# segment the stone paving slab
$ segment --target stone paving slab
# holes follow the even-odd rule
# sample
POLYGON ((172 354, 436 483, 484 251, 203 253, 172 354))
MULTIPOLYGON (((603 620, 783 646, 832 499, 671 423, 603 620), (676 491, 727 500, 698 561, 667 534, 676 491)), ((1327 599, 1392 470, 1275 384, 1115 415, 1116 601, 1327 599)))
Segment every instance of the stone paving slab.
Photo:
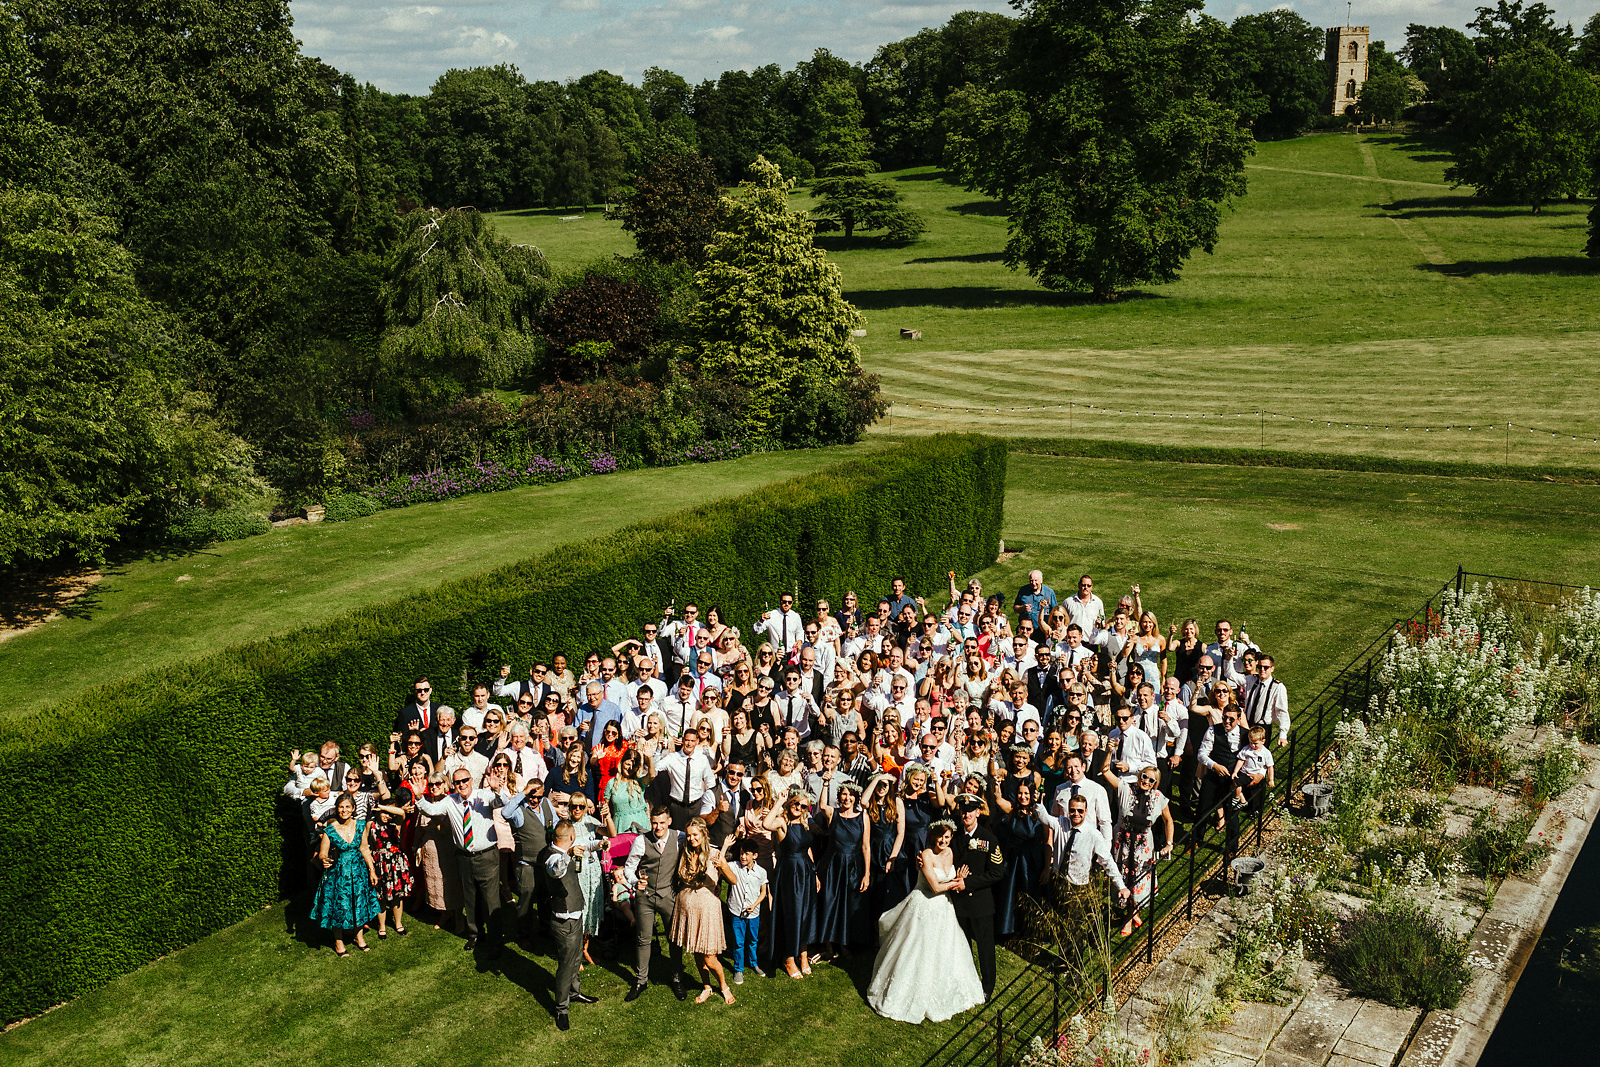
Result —
POLYGON ((1329 1067, 1347 1067, 1351 1064, 1363 1064, 1369 1067, 1390 1067, 1394 1060, 1396 1053, 1386 1052, 1382 1050, 1343 1038, 1335 1046, 1329 1067))
POLYGON ((1447 1012, 1437 1011, 1430 1013, 1409 1046, 1402 1061, 1403 1067, 1441 1067, 1450 1051, 1458 1033, 1464 1026, 1463 1020, 1447 1012))
POLYGON ((1282 1053, 1319 1063, 1326 1061, 1363 1004, 1362 1000, 1349 996, 1331 976, 1323 975, 1272 1042, 1270 1048, 1282 1053))
POLYGON ((1263 1067, 1321 1067, 1326 1062, 1327 1056, 1320 1059, 1307 1059, 1280 1051, 1269 1049, 1263 1062, 1263 1067))
MULTIPOLYGON (((1343 1050, 1350 1049, 1363 1049, 1364 1047, 1345 1042, 1341 1042, 1328 1062, 1327 1067, 1390 1067, 1393 1057, 1381 1059, 1364 1058, 1365 1054, 1358 1056, 1343 1050)), ((1365 1050, 1375 1055, 1382 1056, 1375 1050, 1365 1050)))
POLYGON ((1252 1063, 1258 1063, 1267 1052, 1269 1044, 1291 1015, 1290 1008, 1256 1003, 1241 1003, 1232 1014, 1228 1029, 1223 1032, 1208 1031, 1204 1037, 1211 1047, 1222 1051, 1249 1058, 1252 1063))
POLYGON ((1403 1047, 1421 1013, 1414 1009, 1397 1009, 1376 1001, 1364 1001, 1343 1036, 1343 1041, 1357 1043, 1385 1054, 1384 1063, 1391 1062, 1403 1047))

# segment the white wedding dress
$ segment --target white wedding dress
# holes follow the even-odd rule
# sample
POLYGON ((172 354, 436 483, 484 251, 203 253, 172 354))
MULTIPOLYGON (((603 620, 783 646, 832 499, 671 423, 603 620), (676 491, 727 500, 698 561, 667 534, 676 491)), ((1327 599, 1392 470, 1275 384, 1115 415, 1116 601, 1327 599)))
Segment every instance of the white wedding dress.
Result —
MULTIPOLYGON (((983 989, 969 943, 958 922, 953 903, 946 894, 935 894, 920 871, 916 889, 879 919, 880 945, 866 999, 872 1009, 885 1017, 909 1023, 940 1022, 984 1003, 983 989)), ((953 879, 954 869, 934 869, 940 881, 953 879)))

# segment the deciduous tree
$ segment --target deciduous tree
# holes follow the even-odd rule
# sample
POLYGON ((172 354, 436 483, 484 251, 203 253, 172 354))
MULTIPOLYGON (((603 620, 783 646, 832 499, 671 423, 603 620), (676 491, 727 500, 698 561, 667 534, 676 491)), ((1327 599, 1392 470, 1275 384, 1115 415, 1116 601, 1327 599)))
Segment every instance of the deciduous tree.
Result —
POLYGON ((1214 101, 1216 22, 1193 22, 1194 0, 1116 0, 1098 5, 1066 0, 1028 0, 1011 44, 1009 90, 996 94, 968 91, 963 128, 950 136, 953 160, 970 186, 1002 199, 1010 208, 1010 234, 1004 256, 1009 266, 1025 268, 1049 289, 1083 289, 1107 301, 1137 283, 1174 280, 1194 249, 1214 249, 1223 205, 1245 191, 1243 164, 1254 143, 1233 112, 1214 101))
POLYGON ((1566 195, 1589 191, 1600 122, 1600 89, 1592 78, 1546 48, 1539 46, 1501 57, 1490 70, 1480 90, 1463 100, 1453 124, 1460 139, 1445 177, 1459 185, 1471 185, 1486 197, 1529 203, 1537 215, 1543 204, 1566 195))
POLYGON ((403 220, 404 232, 390 255, 383 292, 386 328, 380 347, 380 359, 387 375, 401 386, 410 405, 419 411, 511 377, 528 365, 536 350, 530 335, 547 298, 550 270, 541 252, 529 245, 511 245, 474 209, 462 208, 445 210, 429 209, 412 213, 403 220))
POLYGON ((698 267, 704 263, 707 249, 724 215, 724 202, 710 162, 695 154, 669 154, 652 159, 635 179, 633 192, 624 198, 611 217, 621 218, 623 230, 632 234, 640 253, 662 264, 685 260, 698 267))

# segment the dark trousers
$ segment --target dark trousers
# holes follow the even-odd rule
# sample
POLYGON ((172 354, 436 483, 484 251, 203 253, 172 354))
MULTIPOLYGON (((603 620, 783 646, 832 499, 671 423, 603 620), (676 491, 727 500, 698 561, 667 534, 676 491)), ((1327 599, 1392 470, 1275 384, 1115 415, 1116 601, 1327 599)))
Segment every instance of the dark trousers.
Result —
POLYGON ((976 944, 982 985, 986 999, 993 994, 996 981, 996 969, 994 919, 992 913, 987 915, 959 916, 958 921, 966 937, 976 944))
POLYGON ((572 996, 581 991, 580 965, 582 960, 583 942, 582 918, 552 919, 550 929, 556 944, 556 956, 557 964, 554 982, 554 993, 557 1013, 567 1011, 572 996))
POLYGON ((669 799, 667 806, 671 815, 673 829, 681 832, 686 830, 691 820, 699 815, 701 804, 700 800, 685 804, 675 799, 669 799))
POLYGON ((667 938, 667 962, 670 980, 675 984, 681 982, 681 954, 670 942, 671 925, 675 906, 675 896, 671 888, 659 890, 651 889, 637 894, 634 901, 635 924, 638 937, 636 968, 636 983, 643 986, 648 980, 651 956, 655 938, 656 915, 661 915, 667 938))
POLYGON ((491 847, 475 853, 458 850, 457 864, 461 883, 468 936, 473 937, 486 933, 492 938, 501 937, 500 866, 499 849, 491 847))
POLYGON ((542 891, 538 870, 534 865, 513 860, 514 882, 517 898, 515 909, 515 933, 518 938, 530 941, 541 930, 539 901, 542 891))
POLYGON ((1209 815, 1214 807, 1220 804, 1224 817, 1226 854, 1230 856, 1238 853, 1240 830, 1238 812, 1226 804, 1226 800, 1232 797, 1234 786, 1234 779, 1207 771, 1202 781, 1199 796, 1197 818, 1209 815))

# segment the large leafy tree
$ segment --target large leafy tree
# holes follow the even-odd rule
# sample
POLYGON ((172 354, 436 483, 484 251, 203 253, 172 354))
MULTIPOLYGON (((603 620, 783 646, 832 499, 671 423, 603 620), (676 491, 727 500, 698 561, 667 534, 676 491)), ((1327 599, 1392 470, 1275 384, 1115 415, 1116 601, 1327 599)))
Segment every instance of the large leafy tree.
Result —
POLYGON ((210 399, 188 387, 185 374, 204 345, 164 308, 138 294, 130 253, 115 241, 115 224, 74 202, 52 194, 0 186, 0 428, 0 567, 9 568, 66 554, 97 561, 125 524, 167 505, 192 502, 227 503, 255 484, 251 450, 210 415, 210 399))
POLYGON ((1212 99, 1220 65, 1215 21, 1193 21, 1194 0, 1118 0, 1096 5, 1072 0, 1026 0, 1023 19, 1012 37, 1009 88, 995 95, 969 89, 960 102, 959 131, 949 139, 952 161, 970 186, 1002 199, 1011 210, 1005 262, 1026 269, 1049 289, 1082 289, 1107 301, 1139 282, 1173 281, 1194 249, 1214 249, 1223 205, 1246 190, 1242 165, 1254 142, 1232 111, 1212 99))
POLYGON ((640 253, 661 264, 684 260, 698 267, 704 264, 707 249, 724 217, 724 202, 709 161, 692 154, 669 154, 652 159, 635 179, 633 192, 624 199, 613 214, 622 220, 622 229, 632 234, 640 253))
POLYGON ((1251 123, 1257 138, 1272 139, 1293 136, 1307 128, 1320 111, 1326 91, 1326 69, 1322 56, 1326 34, 1291 10, 1283 9, 1237 18, 1227 30, 1225 48, 1231 77, 1221 99, 1251 123))
POLYGON ((1591 187, 1593 161, 1600 132, 1600 88, 1590 76, 1545 47, 1537 46, 1501 57, 1492 67, 1480 90, 1461 103, 1454 125, 1459 137, 1454 163, 1445 174, 1452 182, 1474 186, 1482 196, 1529 203, 1536 214, 1543 204, 1562 196, 1584 193, 1591 187))
MULTIPOLYGON (((758 157, 737 196, 729 198, 725 228, 719 233, 697 278, 703 296, 692 321, 698 341, 698 364, 706 376, 731 380, 749 389, 746 423, 756 433, 772 433, 783 420, 786 407, 805 406, 820 394, 848 390, 852 381, 860 381, 859 355, 850 332, 864 320, 843 296, 842 274, 813 243, 814 224, 788 208, 791 185, 776 165, 758 157)), ((855 436, 871 418, 854 427, 855 436)))
POLYGON ((812 214, 818 216, 817 228, 819 232, 843 231, 846 240, 852 239, 856 230, 888 230, 887 239, 897 242, 911 242, 927 228, 918 215, 900 205, 906 198, 890 181, 873 176, 878 167, 868 159, 834 164, 812 186, 812 196, 821 202, 812 214))
POLYGON ((390 255, 382 296, 386 327, 379 351, 385 375, 398 387, 412 410, 425 410, 512 377, 527 367, 537 351, 532 337, 539 314, 548 298, 550 269, 541 252, 532 246, 509 244, 475 209, 421 210, 404 219, 404 233, 390 255))

